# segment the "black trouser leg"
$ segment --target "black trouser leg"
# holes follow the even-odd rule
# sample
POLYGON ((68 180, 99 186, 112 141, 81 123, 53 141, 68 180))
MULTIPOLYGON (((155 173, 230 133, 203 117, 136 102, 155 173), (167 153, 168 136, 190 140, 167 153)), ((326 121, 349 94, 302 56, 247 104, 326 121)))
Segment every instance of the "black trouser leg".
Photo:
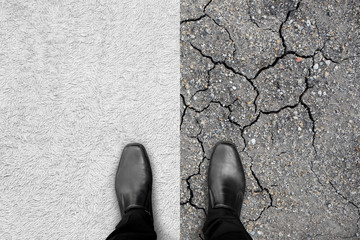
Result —
POLYGON ((206 240, 252 240, 251 236, 247 232, 236 213, 227 209, 220 208, 216 209, 210 209, 208 212, 207 218, 203 228, 203 232, 206 240))
POLYGON ((132 209, 125 214, 122 218, 120 222, 116 227, 116 228, 109 236, 106 240, 156 240, 157 236, 154 230, 153 222, 151 217, 145 210, 141 209, 132 209))

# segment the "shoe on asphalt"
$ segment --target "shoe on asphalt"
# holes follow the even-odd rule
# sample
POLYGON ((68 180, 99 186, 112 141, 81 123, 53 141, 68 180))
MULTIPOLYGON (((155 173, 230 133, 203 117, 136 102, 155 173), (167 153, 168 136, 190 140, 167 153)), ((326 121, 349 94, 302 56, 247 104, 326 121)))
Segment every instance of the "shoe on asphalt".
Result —
POLYGON ((227 142, 220 142, 215 145, 211 158, 208 174, 209 207, 210 208, 226 208, 235 211, 240 216, 245 190, 245 176, 242 164, 238 153, 234 144, 227 142))
POLYGON ((151 200, 152 194, 152 173, 149 159, 146 151, 143 145, 135 143, 126 145, 123 150, 116 175, 115 184, 116 193, 118 200, 120 211, 122 216, 131 209, 143 209, 152 216, 152 204, 151 200))

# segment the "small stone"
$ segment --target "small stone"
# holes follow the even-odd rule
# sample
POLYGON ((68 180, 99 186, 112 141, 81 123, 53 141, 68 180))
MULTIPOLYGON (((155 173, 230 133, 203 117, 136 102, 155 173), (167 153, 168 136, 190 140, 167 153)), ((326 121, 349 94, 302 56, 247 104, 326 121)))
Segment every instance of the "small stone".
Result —
POLYGON ((313 68, 315 69, 313 70, 317 70, 319 67, 320 66, 316 63, 313 68))
POLYGON ((234 86, 231 87, 233 88, 231 89, 236 90, 236 87, 234 86))
POLYGON ((326 60, 325 62, 327 66, 329 66, 331 62, 330 60, 326 60))
POLYGON ((254 145, 255 145, 256 141, 255 139, 251 139, 251 144, 254 145))
POLYGON ((319 97, 320 96, 322 96, 322 91, 320 89, 318 92, 319 97))

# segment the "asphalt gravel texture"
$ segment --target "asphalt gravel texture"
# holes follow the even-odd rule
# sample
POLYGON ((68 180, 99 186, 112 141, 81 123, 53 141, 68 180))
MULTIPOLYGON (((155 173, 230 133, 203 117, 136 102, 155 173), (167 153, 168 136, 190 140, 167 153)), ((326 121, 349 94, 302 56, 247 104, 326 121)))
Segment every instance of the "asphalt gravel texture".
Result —
POLYGON ((249 0, 181 0, 181 203, 181 239, 204 239, 201 230, 206 217, 207 205, 207 171, 212 149, 216 142, 223 140, 234 142, 240 154, 246 173, 246 192, 240 220, 254 239, 360 239, 360 79, 360 1, 310 0, 295 1, 249 0))

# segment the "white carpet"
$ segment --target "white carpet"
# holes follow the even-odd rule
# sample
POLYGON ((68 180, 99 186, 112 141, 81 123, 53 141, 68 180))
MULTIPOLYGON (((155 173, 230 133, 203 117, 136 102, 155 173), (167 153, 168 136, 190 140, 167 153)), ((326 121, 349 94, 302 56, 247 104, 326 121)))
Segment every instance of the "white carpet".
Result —
POLYGON ((179 50, 179 1, 129 1, 18 1, 0 1, 0 182, 0 240, 38 239, 105 239, 118 222, 119 216, 114 189, 114 177, 122 148, 129 142, 139 142, 145 145, 151 159, 154 176, 154 208, 156 229, 160 240, 179 239, 179 50))

